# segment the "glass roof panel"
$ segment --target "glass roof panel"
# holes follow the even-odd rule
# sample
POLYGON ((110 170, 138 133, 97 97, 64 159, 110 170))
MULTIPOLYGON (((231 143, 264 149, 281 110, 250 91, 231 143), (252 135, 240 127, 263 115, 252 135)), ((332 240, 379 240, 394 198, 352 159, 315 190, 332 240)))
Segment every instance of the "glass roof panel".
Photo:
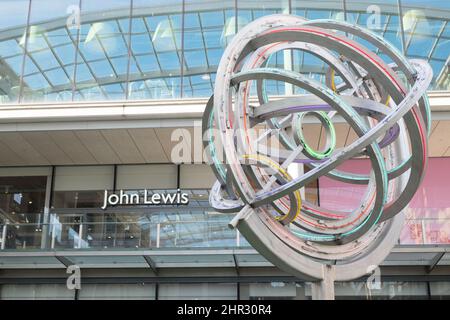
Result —
MULTIPOLYGON (((7 64, 16 74, 20 74, 21 73, 21 69, 23 57, 21 56, 16 56, 9 58, 3 60, 7 63, 7 64)), ((24 72, 27 73, 31 73, 29 72, 24 72)), ((34 72, 36 71, 31 71, 34 72)), ((36 69, 37 71, 37 68, 36 69)))
POLYGON ((59 64, 52 52, 49 50, 46 50, 37 52, 31 54, 31 58, 35 61, 38 67, 42 70, 46 70, 54 68, 58 66, 59 66, 59 64))
POLYGON ((69 44, 56 47, 53 49, 55 52, 58 58, 63 64, 63 65, 67 65, 73 63, 74 63, 75 57, 75 48, 73 44, 74 43, 69 43, 69 44))
POLYGON ((102 86, 103 91, 107 94, 109 99, 121 99, 124 95, 124 88, 119 84, 110 84, 112 85, 108 85, 102 86))
POLYGON ((119 75, 125 75, 126 77, 128 66, 128 56, 126 56, 124 57, 113 58, 110 60, 115 72, 119 75))
POLYGON ((100 60, 102 61, 98 61, 89 63, 89 65, 91 68, 96 78, 110 77, 114 77, 116 75, 115 74, 109 62, 104 60, 100 60))
POLYGON ((135 55, 153 53, 153 49, 150 37, 146 34, 134 34, 134 30, 132 35, 131 38, 131 45, 132 51, 135 55))
POLYGON ((151 54, 152 55, 146 55, 136 56, 136 59, 141 70, 144 72, 160 71, 155 55, 151 54))
POLYGON ((18 45, 17 41, 13 39, 9 39, 11 40, 1 41, 0 44, 0 55, 3 57, 7 57, 15 55, 18 55, 23 53, 23 51, 22 47, 18 45))
POLYGON ((209 49, 207 52, 208 62, 210 66, 218 66, 223 53, 223 49, 209 49))
POLYGON ((66 74, 64 70, 60 68, 58 68, 53 70, 45 72, 46 77, 47 77, 52 84, 54 86, 67 84, 69 83, 69 79, 66 74))
MULTIPOLYGON (((207 86, 195 81, 193 77, 212 76, 221 58, 224 48, 234 35, 236 26, 240 28, 258 17, 278 12, 288 12, 287 0, 238 0, 236 12, 234 0, 207 3, 199 0, 190 0, 185 3, 185 15, 182 17, 182 0, 149 1, 145 0, 134 0, 131 41, 131 61, 128 68, 128 55, 130 0, 117 0, 102 2, 97 0, 83 1, 80 30, 78 29, 76 15, 79 0, 63 0, 56 4, 50 0, 33 0, 31 9, 30 24, 27 35, 25 31, 29 0, 2 0, 2 11, 0 15, 0 59, 7 68, 2 72, 8 84, 0 86, 0 102, 16 100, 22 69, 25 77, 34 76, 24 82, 25 92, 30 95, 29 90, 38 90, 36 80, 43 77, 45 92, 36 94, 50 100, 59 97, 58 92, 66 93, 73 91, 68 77, 77 74, 76 85, 85 90, 90 86, 94 86, 93 92, 101 95, 110 88, 125 88, 127 79, 140 84, 136 92, 142 92, 142 97, 180 97, 181 78, 180 58, 184 55, 185 63, 183 86, 187 96, 206 96, 211 89, 212 81, 207 86), (164 83, 151 92, 147 80, 164 83), (24 48, 28 49, 24 58, 22 54, 24 48), (181 40, 184 33, 184 49, 181 40), (65 66, 66 73, 59 65, 65 66), (77 71, 72 67, 77 64, 77 71), (23 59, 26 65, 22 68, 23 59), (80 53, 75 57, 77 49, 80 53)), ((402 50, 402 34, 400 28, 403 24, 405 51, 410 57, 431 60, 435 76, 440 74, 450 54, 450 26, 447 22, 450 18, 450 8, 441 1, 426 1, 404 0, 401 20, 396 2, 385 0, 346 0, 347 15, 343 13, 342 1, 313 2, 302 0, 290 0, 292 12, 312 18, 333 18, 359 24, 376 32, 402 50)), ((294 55, 295 69, 322 80, 323 66, 318 60, 314 61, 294 55)), ((284 92, 283 87, 275 83, 270 85, 272 92, 284 92)), ((114 90, 107 95, 111 99, 120 99, 120 90, 114 90)), ((83 94, 77 93, 77 99, 86 99, 83 94)), ((277 65, 283 65, 282 61, 275 57, 277 65)), ((440 85, 445 85, 445 81, 439 81, 440 85)))
POLYGON ((72 43, 71 39, 68 34, 66 29, 65 28, 61 28, 59 29, 58 29, 47 32, 47 38, 49 43, 53 46, 72 43))
POLYGON ((450 39, 440 39, 437 44, 435 49, 434 50, 432 57, 436 59, 440 59, 444 60, 448 58, 450 55, 450 39))
POLYGON ((204 42, 202 34, 200 30, 189 30, 191 31, 186 30, 185 33, 185 47, 184 45, 185 50, 196 49, 204 48, 204 42))
POLYGON ((131 27, 134 34, 138 33, 145 34, 147 31, 144 21, 141 17, 133 17, 132 20, 132 25, 131 27))
POLYGON ((49 87, 49 85, 47 81, 43 76, 42 74, 36 74, 32 75, 24 77, 24 80, 27 86, 32 89, 35 90, 42 89, 48 87, 49 87))
POLYGON ((417 56, 423 58, 427 58, 436 40, 437 39, 425 36, 415 35, 411 38, 407 51, 407 54, 411 56, 417 56))
POLYGON ((78 64, 76 70, 77 82, 83 82, 93 80, 93 78, 92 74, 86 64, 82 63, 84 64, 78 64))
POLYGON ((206 58, 204 50, 196 50, 192 51, 186 51, 184 55, 187 67, 193 69, 191 68, 206 67, 207 65, 206 58))
POLYGON ((218 27, 223 27, 224 23, 224 15, 223 11, 210 11, 208 12, 200 12, 201 23, 203 28, 218 27))
POLYGON ((167 70, 178 70, 180 67, 180 62, 177 53, 173 52, 165 52, 163 53, 159 53, 159 61, 162 69, 166 71, 167 70))
POLYGON ((222 30, 218 29, 213 29, 215 30, 204 30, 203 32, 203 36, 206 48, 219 48, 223 47, 223 43, 221 41, 222 30))
MULTIPOLYGON (((184 27, 185 29, 194 28, 200 28, 200 22, 198 13, 186 13, 184 19, 184 27)), ((217 17, 216 18, 217 20, 217 17)))
POLYGON ((81 53, 86 60, 86 61, 101 60, 105 60, 106 58, 104 51, 101 45, 98 40, 95 36, 89 37, 84 37, 84 40, 82 40, 79 46, 79 49, 81 53))

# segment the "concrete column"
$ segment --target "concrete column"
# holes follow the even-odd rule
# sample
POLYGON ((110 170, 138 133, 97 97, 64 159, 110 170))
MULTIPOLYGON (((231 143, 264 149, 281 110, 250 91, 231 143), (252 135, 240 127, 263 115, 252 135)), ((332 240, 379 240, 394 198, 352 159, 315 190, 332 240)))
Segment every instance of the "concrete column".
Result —
POLYGON ((335 278, 335 270, 334 266, 327 265, 323 267, 323 277, 322 281, 313 282, 311 287, 312 291, 312 300, 334 300, 335 298, 334 284, 335 278))

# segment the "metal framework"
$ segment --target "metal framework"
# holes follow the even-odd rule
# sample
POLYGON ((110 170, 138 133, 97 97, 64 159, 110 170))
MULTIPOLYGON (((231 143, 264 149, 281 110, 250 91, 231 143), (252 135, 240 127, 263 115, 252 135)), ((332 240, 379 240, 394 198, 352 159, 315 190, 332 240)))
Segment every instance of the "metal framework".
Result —
POLYGON ((427 62, 420 60, 407 60, 395 47, 373 32, 352 24, 331 20, 308 20, 292 15, 271 15, 256 20, 245 27, 236 35, 225 51, 219 66, 213 95, 209 101, 203 117, 204 144, 209 153, 212 168, 218 179, 212 189, 209 202, 217 211, 238 213, 230 224, 241 232, 257 251, 279 268, 293 275, 316 281, 314 298, 330 299, 334 297, 333 281, 345 281, 358 278, 373 271, 386 257, 397 242, 404 220, 403 210, 408 204, 421 182, 427 162, 427 141, 431 119, 426 91, 433 77, 432 69, 427 62), (303 199, 300 188, 324 175, 341 182, 366 185, 366 191, 359 204, 352 212, 341 212, 317 206, 303 199), (327 65, 326 81, 319 82, 294 71, 266 66, 272 55, 292 50, 299 50, 313 54, 327 65), (302 122, 307 113, 320 121, 327 135, 327 145, 321 150, 315 150, 304 140, 302 122), (279 100, 270 100, 265 89, 267 80, 274 80, 298 87, 306 91, 307 95, 287 97, 279 100), (347 147, 337 149, 333 121, 337 114, 346 120, 359 138, 347 147), (369 157, 372 169, 369 175, 351 173, 336 168, 346 161, 358 157, 369 157), (295 164, 310 167, 309 171, 297 177, 290 175, 288 168, 295 164), (361 39, 375 47, 386 56, 386 61, 354 39, 361 39), (253 82, 256 88, 259 104, 250 106, 249 97, 253 82), (280 143, 268 143, 268 139, 276 140, 280 143), (265 130, 254 130, 260 126, 265 130))
MULTIPOLYGON (((66 17, 62 18, 56 15, 54 19, 30 23, 30 15, 34 14, 31 1, 29 5, 27 24, 0 31, 0 47, 11 49, 2 53, 4 73, 17 85, 21 87, 18 102, 13 96, 8 103, 21 103, 45 101, 114 100, 158 99, 163 97, 152 96, 151 92, 157 87, 168 92, 175 87, 176 94, 170 98, 208 96, 212 90, 218 57, 224 50, 218 39, 230 14, 242 16, 250 21, 256 19, 262 12, 253 2, 237 1, 228 5, 218 1, 199 1, 193 4, 180 0, 178 6, 165 6, 133 7, 131 0, 128 7, 107 9, 99 19, 99 13, 84 12, 84 1, 78 0, 82 16, 82 31, 73 30, 66 26, 66 17), (152 36, 156 29, 148 24, 154 15, 168 22, 171 36, 169 48, 158 48, 152 36), (98 32, 86 45, 87 31, 96 23, 105 24, 105 30, 98 32), (188 15, 198 23, 194 26, 178 21, 176 13, 181 13, 183 19, 188 15), (36 44, 29 46, 32 26, 37 28, 33 34, 36 44), (196 47, 190 47, 192 34, 198 35, 196 47), (88 56, 91 45, 98 52, 92 57, 88 56), (217 20, 213 24, 206 18, 214 14, 217 20), (115 43, 115 50, 107 50, 110 43, 115 43), (137 49, 140 44, 146 48, 137 49), (48 95, 45 99, 39 94, 48 95)), ((426 59, 431 63, 437 77, 441 70, 446 75, 448 62, 439 53, 439 47, 448 41, 448 22, 444 17, 449 14, 444 9, 423 9, 424 14, 433 23, 439 25, 438 31, 423 35, 417 27, 417 21, 404 37, 404 30, 397 25, 403 19, 398 19, 400 7, 393 3, 383 7, 383 14, 379 32, 383 37, 405 43, 403 50, 408 56, 426 59), (413 40, 423 39, 431 43, 418 52, 410 50, 422 46, 413 40)), ((315 19, 316 15, 330 17, 342 11, 357 24, 364 25, 367 13, 364 4, 350 6, 343 1, 310 3, 308 8, 298 8, 289 1, 289 11, 315 19)), ((321 65, 308 65, 303 56, 298 56, 298 63, 302 72, 324 77, 321 65)), ((283 8, 265 0, 265 13, 280 13, 283 8)), ((284 94, 283 88, 273 86, 271 94, 284 94)), ((12 90, 0 82, 0 93, 12 90)), ((444 46, 442 50, 444 56, 448 52, 444 46)), ((236 31, 239 26, 236 19, 236 31)), ((409 7, 403 7, 404 12, 409 7)))

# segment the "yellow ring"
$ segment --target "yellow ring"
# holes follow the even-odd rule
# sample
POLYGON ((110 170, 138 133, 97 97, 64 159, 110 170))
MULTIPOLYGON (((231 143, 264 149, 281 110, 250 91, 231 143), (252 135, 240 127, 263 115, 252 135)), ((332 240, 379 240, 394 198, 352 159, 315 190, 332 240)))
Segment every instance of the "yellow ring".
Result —
MULTIPOLYGON (((292 180, 292 178, 287 171, 280 166, 276 162, 269 158, 261 155, 256 154, 252 155, 250 154, 249 154, 241 156, 245 159, 249 159, 252 160, 259 161, 264 164, 268 165, 268 166, 282 174, 283 177, 290 181, 292 180)), ((301 205, 302 205, 301 196, 299 190, 295 190, 297 191, 294 191, 294 195, 297 201, 297 209, 295 215, 293 219, 294 220, 297 218, 300 213, 301 205)), ((288 217, 288 214, 286 214, 280 217, 276 217, 277 220, 282 221, 288 217)))

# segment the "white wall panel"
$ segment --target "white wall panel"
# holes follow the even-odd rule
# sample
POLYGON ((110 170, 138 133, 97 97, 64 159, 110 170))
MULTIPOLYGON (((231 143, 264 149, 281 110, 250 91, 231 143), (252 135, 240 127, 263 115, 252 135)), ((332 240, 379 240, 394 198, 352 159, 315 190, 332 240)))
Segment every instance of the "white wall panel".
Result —
POLYGON ((8 177, 15 176, 46 176, 51 174, 51 167, 27 167, 7 168, 3 167, 5 168, 0 168, 0 176, 5 177, 10 176, 8 177))
POLYGON ((161 165, 123 165, 117 167, 117 189, 141 189, 145 188, 150 189, 175 189, 177 186, 177 169, 176 165, 166 164, 161 165))
POLYGON ((113 189, 114 173, 114 166, 68 166, 66 167, 56 167, 55 174, 54 191, 72 191, 113 189))
POLYGON ((79 300, 124 300, 130 299, 135 300, 155 300, 155 285, 151 284, 91 284, 87 285, 82 285, 81 289, 79 292, 79 300))
POLYGON ((199 284, 160 284, 159 289, 159 300, 174 300, 181 299, 192 300, 196 299, 215 300, 233 300, 237 299, 237 285, 233 283, 213 284, 215 283, 203 283, 199 284))
POLYGON ((0 299, 3 300, 73 300, 75 296, 75 291, 67 289, 66 284, 41 284, 37 285, 31 284, 33 285, 4 285, 0 286, 0 299))
POLYGON ((209 165, 203 164, 194 164, 192 165, 181 165, 180 172, 180 188, 211 188, 216 179, 209 165))

